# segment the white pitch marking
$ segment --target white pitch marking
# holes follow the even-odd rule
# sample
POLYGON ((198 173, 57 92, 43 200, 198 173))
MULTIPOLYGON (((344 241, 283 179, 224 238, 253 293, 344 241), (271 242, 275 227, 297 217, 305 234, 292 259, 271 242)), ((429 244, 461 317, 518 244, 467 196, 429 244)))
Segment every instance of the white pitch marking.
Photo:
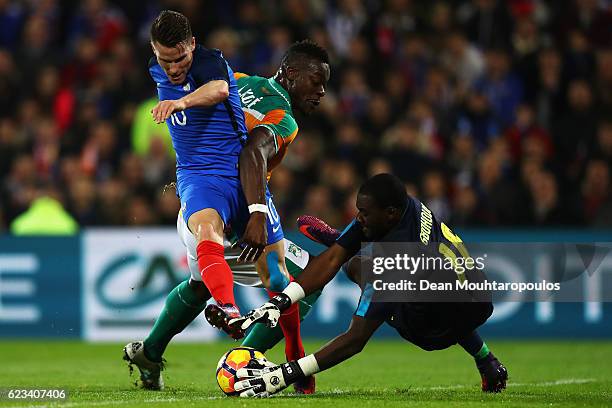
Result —
MULTIPOLYGON (((10 406, 7 408, 41 408, 58 406, 64 408, 83 406, 96 406, 117 405, 130 404, 136 402, 153 403, 158 402, 165 403, 187 401, 185 400, 194 401, 217 400, 227 398, 224 396, 212 396, 208 397, 191 397, 183 399, 179 398, 170 398, 148 399, 140 401, 132 400, 126 400, 102 401, 94 402, 90 401, 76 402, 55 402, 50 405, 10 406)), ((570 378, 536 383, 508 383, 507 387, 533 386, 542 387, 599 382, 593 378, 570 378)), ((477 387, 474 385, 453 385, 449 386, 418 387, 410 388, 409 391, 433 391, 448 390, 477 387)), ((354 393, 356 391, 337 389, 333 389, 330 391, 316 393, 317 395, 324 396, 330 396, 354 393)), ((305 398, 301 395, 293 395, 278 395, 272 397, 295 398, 305 398)), ((381 389, 376 391, 384 392, 393 391, 388 389, 381 389)))

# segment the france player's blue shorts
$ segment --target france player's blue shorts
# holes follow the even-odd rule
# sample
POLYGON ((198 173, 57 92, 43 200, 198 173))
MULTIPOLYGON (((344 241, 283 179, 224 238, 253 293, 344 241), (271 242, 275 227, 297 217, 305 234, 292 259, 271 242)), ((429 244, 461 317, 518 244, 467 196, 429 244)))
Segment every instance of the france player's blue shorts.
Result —
MULTIPOLYGON (((181 203, 182 212, 186 225, 192 214, 203 209, 210 208, 215 209, 220 215, 225 225, 231 225, 232 230, 239 238, 243 235, 250 216, 247 203, 238 177, 203 174, 183 174, 177 186, 181 203)), ((271 194, 266 186, 266 200, 269 211, 267 219, 268 245, 275 243, 284 238, 279 216, 274 206, 271 194)))

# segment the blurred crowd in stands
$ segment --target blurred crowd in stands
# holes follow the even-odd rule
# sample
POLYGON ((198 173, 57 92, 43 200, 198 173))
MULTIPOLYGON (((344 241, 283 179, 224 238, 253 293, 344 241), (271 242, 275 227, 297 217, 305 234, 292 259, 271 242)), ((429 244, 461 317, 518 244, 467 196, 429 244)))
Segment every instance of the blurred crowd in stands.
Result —
POLYGON ((612 2, 608 0, 448 0, 444 1, 390 0, 161 0, 157 1, 63 0, 0 0, 0 232, 8 230, 12 221, 40 195, 58 199, 80 226, 173 225, 179 206, 174 191, 164 191, 164 186, 175 179, 174 157, 166 126, 154 124, 149 113, 156 100, 156 91, 147 69, 152 54, 148 39, 150 23, 165 7, 182 12, 190 19, 197 42, 222 50, 233 70, 266 76, 273 75, 285 50, 293 41, 310 37, 328 50, 332 62, 330 83, 318 113, 308 117, 296 116, 301 129, 282 165, 272 174, 271 189, 286 229, 292 229, 295 216, 304 213, 320 216, 334 226, 343 226, 354 214, 355 189, 367 176, 390 171, 404 180, 409 192, 424 201, 438 218, 455 226, 487 227, 612 226, 612 2))

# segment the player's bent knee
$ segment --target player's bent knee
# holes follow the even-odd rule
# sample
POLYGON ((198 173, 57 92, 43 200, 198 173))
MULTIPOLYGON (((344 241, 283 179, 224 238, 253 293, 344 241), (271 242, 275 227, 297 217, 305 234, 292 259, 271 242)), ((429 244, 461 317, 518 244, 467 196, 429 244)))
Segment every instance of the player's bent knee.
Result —
POLYGON ((223 227, 224 229, 223 221, 216 210, 209 208, 198 211, 189 217, 188 224, 189 228, 196 238, 197 242, 199 243, 203 241, 211 241, 223 245, 223 227))

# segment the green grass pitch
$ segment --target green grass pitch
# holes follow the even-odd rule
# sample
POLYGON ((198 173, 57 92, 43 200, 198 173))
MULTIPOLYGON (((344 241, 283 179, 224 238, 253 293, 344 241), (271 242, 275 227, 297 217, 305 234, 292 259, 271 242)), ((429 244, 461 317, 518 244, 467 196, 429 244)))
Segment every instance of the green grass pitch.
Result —
MULTIPOLYGON (((217 361, 222 354, 238 343, 188 344, 171 344, 166 354, 168 364, 165 372, 166 390, 162 392, 143 391, 134 387, 135 374, 130 379, 126 364, 121 360, 122 344, 87 344, 79 342, 0 341, 0 387, 66 388, 70 395, 66 402, 32 402, 0 401, 0 406, 121 407, 191 406, 196 407, 333 407, 482 407, 486 406, 513 407, 548 407, 612 406, 612 342, 556 341, 527 342, 523 341, 493 341, 487 344, 508 368, 510 375, 508 390, 500 394, 483 394, 479 388, 480 380, 472 360, 457 346, 439 352, 424 352, 405 342, 397 341, 372 341, 359 356, 317 376, 317 394, 312 396, 296 396, 286 390, 282 395, 263 400, 246 400, 223 396, 216 384, 214 374, 217 361)), ((282 350, 278 347, 266 355, 272 361, 282 361, 282 350)), ((307 351, 316 350, 322 342, 306 342, 307 351)))

